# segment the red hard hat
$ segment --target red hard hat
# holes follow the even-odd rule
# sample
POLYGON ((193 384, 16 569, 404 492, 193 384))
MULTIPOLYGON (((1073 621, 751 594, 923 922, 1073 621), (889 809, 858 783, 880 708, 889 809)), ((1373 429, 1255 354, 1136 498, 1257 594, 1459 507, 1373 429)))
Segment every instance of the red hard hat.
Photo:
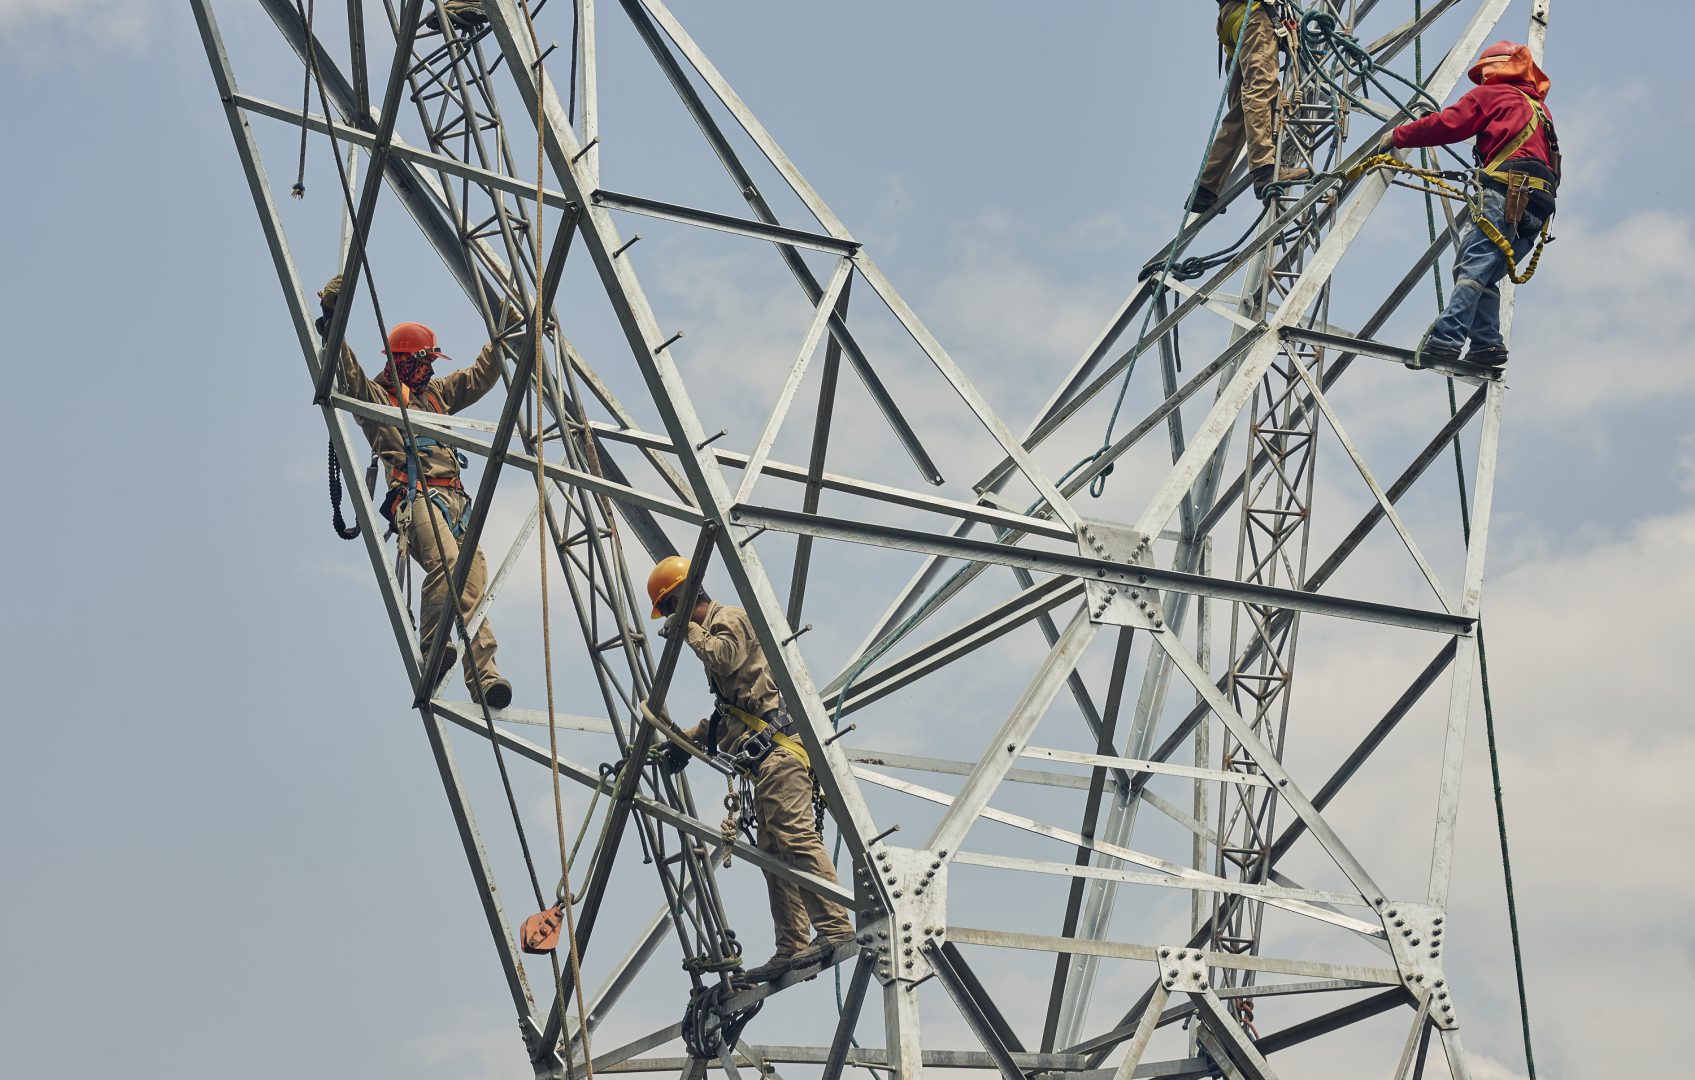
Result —
POLYGON ((387 351, 391 356, 402 357, 411 356, 421 352, 433 354, 440 354, 436 336, 432 330, 423 324, 414 322, 402 322, 394 326, 389 333, 387 351))

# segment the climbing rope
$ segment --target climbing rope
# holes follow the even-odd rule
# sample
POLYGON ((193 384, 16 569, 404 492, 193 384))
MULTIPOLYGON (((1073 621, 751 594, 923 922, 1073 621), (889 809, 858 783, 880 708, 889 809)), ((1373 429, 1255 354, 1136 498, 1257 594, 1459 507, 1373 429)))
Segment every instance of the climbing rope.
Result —
MULTIPOLYGON (((1482 620, 1477 625, 1479 667, 1495 809, 1512 946, 1523 1044, 1529 1080, 1536 1080, 1536 1076, 1522 948, 1510 859, 1510 848, 1499 759, 1497 737, 1482 620)), ((1471 533, 1469 497, 1461 444, 1457 434, 1452 441, 1463 538, 1469 550, 1471 533)), ((1434 193, 1425 193, 1425 203, 1429 241, 1433 246, 1437 238, 1434 193)), ((1432 264, 1432 278, 1438 313, 1446 308, 1440 269, 1432 264)), ((1449 377, 1445 381, 1451 418, 1458 413, 1458 404, 1455 379, 1449 377)), ((1415 41, 1415 79, 1423 83, 1423 43, 1421 34, 1415 41)), ((1415 19, 1422 17, 1423 0, 1414 0, 1415 19)), ((1421 161, 1427 168, 1430 162, 1428 152, 1421 152, 1421 161)))
MULTIPOLYGON (((544 675, 548 721, 551 782, 561 869, 559 896, 563 906, 570 967, 587 1079, 593 1080, 594 1071, 574 914, 575 899, 570 888, 570 859, 566 845, 551 646, 549 587, 550 529, 537 529, 544 675)), ((539 63, 535 68, 536 188, 534 205, 533 260, 537 275, 530 335, 533 345, 531 377, 534 403, 533 432, 537 465, 535 473, 538 520, 545 519, 547 508, 543 395, 545 303, 541 278, 544 266, 545 188, 545 117, 546 66, 539 63)), ((568 1059, 572 1056, 572 1040, 566 1036, 566 1002, 556 965, 556 995, 560 1012, 559 1026, 568 1059)), ((522 6, 532 47, 538 58, 541 54, 533 16, 527 6, 522 6)), ((572 88, 575 84, 576 10, 573 4, 572 88)))
MULTIPOLYGON (((480 679, 472 678, 470 689, 481 714, 537 908, 544 907, 540 882, 491 711, 480 679)), ((364 237, 355 236, 361 267, 380 337, 386 342, 388 333, 364 237)), ((422 470, 418 462, 415 430, 412 424, 407 395, 396 393, 395 398, 410 468, 421 476, 422 470)), ((324 117, 332 116, 322 71, 318 63, 315 39, 309 28, 306 37, 307 78, 315 83, 324 117)), ((327 132, 340 186, 345 211, 352 220, 355 213, 352 187, 333 127, 327 132)), ((466 656, 470 656, 471 641, 464 615, 456 597, 449 596, 445 606, 466 656)), ((441 523, 427 499, 423 503, 437 551, 442 551, 441 523)), ((389 355, 384 366, 392 385, 401 386, 393 355, 389 355)), ((323 358, 326 364, 346 363, 347 351, 344 343, 342 356, 323 358)), ((433 673, 424 670, 420 675, 420 696, 432 687, 422 685, 433 673)), ((555 980, 560 979, 556 957, 553 961, 555 980)), ((582 1031, 587 1048, 587 1028, 582 1031)), ((338 304, 351 297, 337 297, 338 304)))
MULTIPOLYGON (((1269 212, 1269 204, 1262 204, 1261 210, 1241 236, 1223 248, 1208 255, 1189 257, 1169 264, 1169 278, 1184 281, 1196 279, 1208 271, 1228 262, 1247 241, 1269 212)), ((1145 280, 1157 272, 1161 265, 1157 259, 1145 264, 1139 275, 1139 280, 1145 280)))
MULTIPOLYGON (((1121 411, 1159 299, 1166 291, 1168 279, 1172 276, 1182 231, 1181 222, 1179 229, 1165 252, 1135 344, 1131 351, 1131 359, 1123 375, 1101 444, 1094 452, 1073 466, 1061 478, 1061 483, 1111 450, 1116 423, 1121 411)), ((1243 18, 1225 75, 1225 86, 1220 97, 1201 159, 1184 202, 1184 221, 1199 190, 1206 163, 1228 105, 1230 88, 1238 72, 1240 53, 1249 19, 1243 18)), ((1098 499, 1104 495, 1107 479, 1114 469, 1109 465, 1090 481, 1089 490, 1091 496, 1098 499)), ((1255 226, 1264 216, 1255 219, 1255 226)))

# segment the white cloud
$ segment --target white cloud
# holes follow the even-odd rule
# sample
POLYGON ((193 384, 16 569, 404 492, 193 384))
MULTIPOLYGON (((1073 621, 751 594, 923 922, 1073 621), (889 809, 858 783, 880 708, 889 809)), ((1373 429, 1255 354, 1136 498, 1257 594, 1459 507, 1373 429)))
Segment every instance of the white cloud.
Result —
POLYGON ((1592 415, 1599 409, 1688 394, 1695 389, 1695 311, 1687 301, 1695 286, 1695 218, 1684 212, 1651 208, 1609 224, 1582 217, 1555 224, 1559 241, 1550 248, 1539 276, 1520 290, 1519 316, 1515 331, 1515 370, 1525 374, 1514 382, 1534 419, 1551 423, 1592 415))
POLYGON ((1684 434, 1679 440, 1678 449, 1678 459, 1674 470, 1679 488, 1686 493, 1695 495, 1695 433, 1684 434))
MULTIPOLYGON (((1619 533, 1561 553, 1548 543, 1539 557, 1492 576, 1485 593, 1490 669, 1535 1038, 1541 1064, 1556 1076, 1647 1075, 1666 1051, 1654 1031, 1675 1030, 1676 1018, 1695 1004, 1695 974, 1680 959, 1656 966, 1657 991, 1615 1006, 1592 991, 1612 978, 1607 943, 1665 939, 1674 958, 1690 948, 1685 915, 1695 890, 1695 872, 1676 853, 1685 850, 1692 816, 1682 777, 1695 768, 1695 735, 1684 721, 1682 673, 1695 638, 1686 614, 1695 599, 1695 508, 1635 522, 1619 533)), ((1450 917, 1454 932, 1451 977, 1465 1016, 1476 1076, 1518 1077, 1517 1014, 1481 705, 1470 733, 1450 917)), ((1410 851, 1418 887, 1428 846, 1434 776, 1414 767, 1423 741, 1439 729, 1445 699, 1438 695, 1405 721, 1364 776, 1372 786, 1330 815, 1347 838, 1370 838, 1368 866, 1377 875, 1384 864, 1410 851)), ((1379 648, 1363 641, 1341 658, 1319 636, 1306 635, 1302 682, 1325 690, 1323 703, 1311 703, 1303 741, 1327 732, 1330 717, 1375 715, 1398 669, 1390 641, 1379 648)))

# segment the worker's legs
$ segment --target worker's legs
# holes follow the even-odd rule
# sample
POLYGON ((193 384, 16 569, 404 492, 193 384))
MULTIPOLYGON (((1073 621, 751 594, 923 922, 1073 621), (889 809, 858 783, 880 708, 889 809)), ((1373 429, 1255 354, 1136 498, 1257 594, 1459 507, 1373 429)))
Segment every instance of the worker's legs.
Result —
POLYGON ((1276 159, 1275 134, 1275 114, 1278 85, 1279 48, 1274 25, 1269 9, 1260 5, 1250 13, 1244 28, 1239 63, 1241 82, 1240 96, 1249 170, 1272 164, 1276 159))
MULTIPOLYGON (((1500 259, 1501 269, 1494 282, 1487 287, 1479 299, 1469 330, 1472 351, 1503 348, 1505 343, 1501 324, 1501 297, 1498 285, 1507 268, 1505 260, 1500 259)), ((1543 227, 1543 220, 1527 211, 1521 220, 1516 235, 1503 227, 1503 236, 1511 236, 1514 258, 1522 275, 1525 260, 1533 249, 1543 227)))
MULTIPOLYGON (((1241 46, 1227 93, 1227 105, 1202 173, 1200 188, 1215 194, 1219 193, 1232 165, 1246 142, 1249 169, 1269 164, 1275 161, 1274 114, 1278 75, 1278 47, 1271 16, 1265 8, 1257 7, 1249 14, 1241 34, 1241 46)), ((1229 19, 1233 5, 1226 5, 1220 9, 1220 22, 1229 19)))
MULTIPOLYGON (((456 522, 464 510, 468 497, 460 491, 447 490, 441 493, 441 499, 453 517, 449 520, 435 499, 423 498, 413 500, 408 549, 425 572, 422 588, 422 638, 427 652, 438 632, 455 633, 450 613, 445 610, 450 575, 461 548, 453 534, 450 522, 456 522)), ((500 677, 495 661, 496 641, 486 618, 471 642, 469 654, 462 659, 467 686, 480 677, 485 688, 500 677)), ((486 588, 486 564, 479 549, 472 560, 460 598, 460 610, 468 622, 486 588)))
MULTIPOLYGON (((1457 353, 1462 349, 1478 320, 1481 307, 1484 311, 1485 333, 1492 308, 1494 345, 1500 343, 1498 292, 1490 305, 1485 304, 1486 296, 1506 272, 1506 261, 1499 249, 1473 221, 1468 221, 1459 238, 1454 269, 1454 286, 1446 307, 1430 328, 1424 344, 1426 350, 1444 353, 1457 353)), ((1505 196, 1486 187, 1482 194, 1481 205, 1484 214, 1498 229, 1504 226, 1505 196)))
POLYGON ((1220 193, 1230 168, 1241 149, 1244 135, 1244 126, 1240 92, 1241 86, 1240 71, 1232 75, 1228 91, 1228 104, 1215 136, 1201 176, 1200 188, 1215 195, 1220 193))
MULTIPOLYGON (((815 822, 812 804, 812 780, 806 768, 786 750, 776 749, 761 764, 755 786, 759 827, 759 847, 792 867, 832 882, 836 880, 835 868, 826 851, 815 822)), ((809 924, 824 938, 852 937, 853 929, 848 912, 840 904, 791 883, 772 873, 766 877, 778 953, 793 954, 807 945, 809 924)))

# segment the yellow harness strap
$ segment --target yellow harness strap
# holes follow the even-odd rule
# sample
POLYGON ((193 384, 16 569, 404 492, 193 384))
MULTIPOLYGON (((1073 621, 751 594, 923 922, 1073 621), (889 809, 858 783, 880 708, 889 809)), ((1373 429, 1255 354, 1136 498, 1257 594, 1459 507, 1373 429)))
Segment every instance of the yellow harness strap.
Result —
POLYGON ((765 720, 724 701, 721 706, 755 733, 768 731, 774 743, 796 757, 804 767, 810 770, 810 759, 803 745, 793 737, 773 729, 765 720))
MULTIPOLYGON (((1521 90, 1521 94, 1532 108, 1532 117, 1523 130, 1499 150, 1482 168, 1481 173, 1503 183, 1510 183, 1513 174, 1504 171, 1500 168, 1529 141, 1545 121, 1545 108, 1532 96, 1521 90)), ((1524 174, 1515 174, 1522 177, 1518 182, 1534 190, 1548 192, 1552 190, 1552 186, 1541 178, 1524 174)))
POLYGON ((1242 25, 1255 3, 1251 2, 1226 13, 1221 11, 1217 27, 1219 42, 1228 56, 1233 54, 1242 31, 1242 25))

